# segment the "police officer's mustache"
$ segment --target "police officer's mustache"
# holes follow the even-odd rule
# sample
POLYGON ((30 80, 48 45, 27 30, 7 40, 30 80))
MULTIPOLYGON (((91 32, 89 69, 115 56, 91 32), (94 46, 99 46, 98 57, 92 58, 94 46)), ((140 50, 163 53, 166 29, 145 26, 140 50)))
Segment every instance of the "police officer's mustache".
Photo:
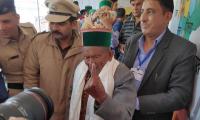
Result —
POLYGON ((56 34, 61 35, 63 34, 58 31, 52 31, 52 34, 56 34))

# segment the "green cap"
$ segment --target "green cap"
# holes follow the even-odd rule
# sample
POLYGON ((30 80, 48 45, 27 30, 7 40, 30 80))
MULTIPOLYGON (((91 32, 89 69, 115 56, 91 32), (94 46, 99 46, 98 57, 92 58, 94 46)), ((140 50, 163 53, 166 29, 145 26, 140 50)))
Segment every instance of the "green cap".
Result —
POLYGON ((96 12, 96 10, 95 9, 91 9, 89 12, 89 14, 92 14, 96 12))
POLYGON ((86 6, 85 5, 85 9, 89 14, 89 12, 92 8, 92 6, 88 6, 90 5, 86 6))
POLYGON ((94 30, 90 29, 92 30, 85 30, 81 31, 83 32, 83 45, 86 46, 97 46, 106 47, 110 47, 111 41, 111 31, 105 30, 94 30))
POLYGON ((0 0, 0 15, 3 14, 5 14, 9 12, 16 12, 15 5, 14 4, 14 0, 0 0))
POLYGON ((112 2, 108 0, 102 0, 99 4, 99 8, 104 7, 102 6, 107 6, 111 8, 112 6, 112 2))

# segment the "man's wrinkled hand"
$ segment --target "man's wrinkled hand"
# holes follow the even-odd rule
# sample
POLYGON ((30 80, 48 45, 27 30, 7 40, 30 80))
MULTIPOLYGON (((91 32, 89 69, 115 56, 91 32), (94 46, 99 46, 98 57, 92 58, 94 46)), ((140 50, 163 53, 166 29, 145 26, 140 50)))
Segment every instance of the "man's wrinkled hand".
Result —
POLYGON ((107 96, 107 95, 104 88, 102 83, 98 75, 96 66, 93 62, 91 69, 92 68, 90 72, 91 73, 91 77, 87 82, 84 89, 86 93, 87 92, 89 94, 100 104, 104 102, 107 96))

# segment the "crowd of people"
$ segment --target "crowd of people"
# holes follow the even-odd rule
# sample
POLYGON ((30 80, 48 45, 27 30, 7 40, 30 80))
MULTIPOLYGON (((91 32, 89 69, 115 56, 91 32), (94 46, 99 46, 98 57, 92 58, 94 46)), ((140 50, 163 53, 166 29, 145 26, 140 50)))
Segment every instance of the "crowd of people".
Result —
MULTIPOLYGON (((196 67, 197 63, 196 56, 197 49, 195 45, 189 41, 172 33, 168 28, 169 21, 171 20, 174 9, 174 5, 173 0, 129 0, 133 10, 127 16, 125 9, 116 7, 117 0, 102 0, 99 4, 99 9, 95 10, 90 5, 81 10, 77 1, 63 0, 45 0, 45 4, 49 11, 45 18, 49 23, 49 31, 45 32, 37 33, 33 25, 29 23, 20 23, 20 15, 16 12, 14 0, 0 0, 0 67, 1 71, 0 82, 0 102, 4 102, 9 97, 11 97, 27 89, 34 87, 39 87, 46 91, 53 101, 54 105, 54 112, 50 120, 173 120, 184 120, 177 117, 185 115, 185 120, 189 119, 188 111, 192 101, 195 76, 197 73, 196 67), (4 82, 7 82, 7 91, 4 82)), ((12 120, 18 120, 23 118, 12 118, 12 120)))

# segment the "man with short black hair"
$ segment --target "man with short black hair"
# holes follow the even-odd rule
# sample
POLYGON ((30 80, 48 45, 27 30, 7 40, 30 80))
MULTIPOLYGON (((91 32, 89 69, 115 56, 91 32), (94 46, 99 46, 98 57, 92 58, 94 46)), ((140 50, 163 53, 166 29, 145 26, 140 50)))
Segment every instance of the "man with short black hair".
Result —
POLYGON ((124 23, 121 30, 119 37, 119 44, 120 42, 119 47, 120 55, 118 59, 121 60, 123 56, 126 42, 128 39, 130 37, 136 34, 141 32, 140 23, 141 8, 144 0, 130 0, 131 8, 132 6, 132 11, 130 15, 124 20, 124 23))
POLYGON ((196 51, 196 46, 190 42, 176 35, 169 31, 168 26, 169 22, 172 17, 173 9, 173 0, 144 0, 142 8, 142 12, 140 20, 141 24, 142 33, 131 37, 127 44, 123 61, 131 70, 136 78, 137 98, 136 109, 134 115, 133 120, 172 120, 173 111, 188 107, 191 101, 192 97, 193 87, 196 69, 195 61, 196 51))
POLYGON ((35 87, 39 87, 44 89, 49 95, 52 99, 54 103, 54 113, 51 120, 68 120, 68 110, 71 91, 71 85, 75 68, 78 63, 82 60, 81 50, 82 46, 82 40, 81 40, 77 30, 77 14, 80 8, 72 2, 67 0, 60 0, 50 1, 46 0, 46 4, 49 9, 49 12, 46 17, 46 20, 49 21, 50 32, 42 33, 35 36, 31 43, 26 56, 24 64, 24 87, 26 88, 35 87))
POLYGON ((17 94, 23 90, 23 65, 25 54, 27 50, 33 36, 33 34, 28 32, 29 31, 25 31, 30 28, 28 24, 25 29, 23 27, 19 25, 19 21, 20 17, 16 12, 15 6, 14 4, 14 0, 0 0, 0 68, 2 69, 2 73, 5 75, 6 81, 8 85, 9 95, 12 96, 17 94))

